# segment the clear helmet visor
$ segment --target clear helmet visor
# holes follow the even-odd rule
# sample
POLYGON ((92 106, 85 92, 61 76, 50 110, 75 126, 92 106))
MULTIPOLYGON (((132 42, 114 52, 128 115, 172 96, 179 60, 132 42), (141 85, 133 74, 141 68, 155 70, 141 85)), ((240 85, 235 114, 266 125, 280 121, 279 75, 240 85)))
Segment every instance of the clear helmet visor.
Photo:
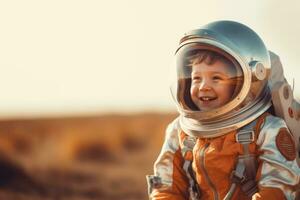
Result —
POLYGON ((176 80, 174 80, 171 87, 171 91, 174 99, 179 107, 184 110, 204 112, 217 111, 228 104, 237 97, 240 92, 244 82, 244 78, 243 71, 237 61, 227 53, 215 47, 196 43, 191 43, 183 46, 176 52, 174 65, 176 65, 176 80))

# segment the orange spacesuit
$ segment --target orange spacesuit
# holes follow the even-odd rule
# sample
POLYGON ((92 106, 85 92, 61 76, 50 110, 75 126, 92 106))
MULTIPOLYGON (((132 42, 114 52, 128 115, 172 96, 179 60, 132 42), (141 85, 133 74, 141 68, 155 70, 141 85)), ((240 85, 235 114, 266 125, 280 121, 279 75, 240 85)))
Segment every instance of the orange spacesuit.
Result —
MULTIPOLYGON (((238 155, 243 155, 244 151, 241 143, 236 142, 236 137, 237 131, 233 131, 225 135, 214 138, 209 138, 197 139, 194 146, 193 151, 189 150, 183 155, 182 151, 185 147, 183 143, 187 136, 184 132, 177 133, 178 120, 169 126, 165 146, 155 165, 156 174, 162 178, 167 183, 159 183, 157 189, 153 188, 151 199, 172 199, 177 200, 189 199, 189 181, 183 167, 186 160, 193 160, 192 167, 195 174, 195 178, 200 187, 201 199, 223 199, 229 190, 231 182, 229 176, 234 171, 238 155), (167 165, 172 165, 172 169, 167 169, 167 165)), ((248 197, 239 187, 234 193, 232 199, 242 200, 245 199, 287 199, 282 191, 284 191, 290 196, 295 189, 295 186, 299 180, 299 175, 291 169, 284 168, 292 166, 291 164, 284 167, 273 164, 271 160, 276 164, 276 159, 271 157, 277 153, 269 149, 270 142, 258 146, 257 143, 261 143, 266 135, 258 135, 261 125, 267 120, 266 126, 273 125, 277 123, 283 124, 280 119, 270 115, 269 116, 263 115, 254 127, 255 136, 253 141, 249 145, 249 153, 258 158, 257 169, 254 181, 260 181, 259 189, 253 198, 248 197), (262 157, 267 153, 269 157, 262 157), (276 173, 272 176, 268 175, 270 173, 276 173)), ((286 162, 292 162, 296 159, 295 151, 290 150, 291 146, 282 151, 287 153, 286 162)), ((276 141, 276 135, 285 134, 289 134, 286 129, 279 126, 275 129, 278 133, 272 132, 274 139, 268 138, 272 141, 276 141)), ((295 143, 287 142, 287 145, 292 145, 295 143)), ((291 135, 285 135, 288 139, 291 135)), ((252 187, 256 187, 254 184, 252 187)))
POLYGON ((208 24, 200 29, 187 33, 181 41, 176 53, 177 74, 175 83, 172 87, 172 92, 180 114, 167 128, 165 140, 160 154, 154 165, 154 175, 147 176, 149 188, 149 197, 154 200, 215 199, 235 199, 239 200, 248 199, 256 200, 261 199, 271 200, 282 199, 296 199, 296 191, 299 184, 300 171, 297 162, 296 144, 293 135, 283 119, 275 116, 270 91, 274 84, 274 80, 270 83, 270 77, 276 77, 271 69, 270 54, 257 34, 249 28, 239 23, 228 21, 219 21, 208 24))

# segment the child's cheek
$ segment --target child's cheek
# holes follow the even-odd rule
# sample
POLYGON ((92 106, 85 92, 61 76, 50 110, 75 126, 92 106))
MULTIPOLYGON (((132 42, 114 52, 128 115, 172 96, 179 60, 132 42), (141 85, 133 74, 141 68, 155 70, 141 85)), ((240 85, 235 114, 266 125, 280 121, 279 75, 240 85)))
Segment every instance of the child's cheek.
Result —
POLYGON ((197 96, 197 87, 193 86, 192 85, 190 90, 191 96, 197 96))

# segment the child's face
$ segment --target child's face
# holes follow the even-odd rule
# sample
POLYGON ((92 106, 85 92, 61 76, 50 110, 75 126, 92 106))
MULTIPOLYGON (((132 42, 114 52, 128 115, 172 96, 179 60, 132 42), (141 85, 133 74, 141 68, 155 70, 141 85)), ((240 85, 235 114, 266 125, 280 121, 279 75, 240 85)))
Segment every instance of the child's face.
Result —
POLYGON ((190 91, 192 100, 198 108, 202 111, 208 111, 212 109, 218 108, 224 105, 229 102, 232 98, 233 93, 235 86, 234 82, 232 79, 236 76, 232 66, 228 63, 221 60, 217 60, 212 64, 209 65, 204 62, 193 64, 192 67, 191 79, 192 79, 191 87, 190 91))

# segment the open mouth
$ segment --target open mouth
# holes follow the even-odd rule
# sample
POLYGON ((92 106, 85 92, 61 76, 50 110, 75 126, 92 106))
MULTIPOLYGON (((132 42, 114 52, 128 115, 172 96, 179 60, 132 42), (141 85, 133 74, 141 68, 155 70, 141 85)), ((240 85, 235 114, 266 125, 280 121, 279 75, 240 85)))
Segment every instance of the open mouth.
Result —
POLYGON ((202 101, 207 101, 205 102, 209 101, 212 101, 217 99, 217 97, 203 96, 204 97, 200 97, 201 102, 202 101))

